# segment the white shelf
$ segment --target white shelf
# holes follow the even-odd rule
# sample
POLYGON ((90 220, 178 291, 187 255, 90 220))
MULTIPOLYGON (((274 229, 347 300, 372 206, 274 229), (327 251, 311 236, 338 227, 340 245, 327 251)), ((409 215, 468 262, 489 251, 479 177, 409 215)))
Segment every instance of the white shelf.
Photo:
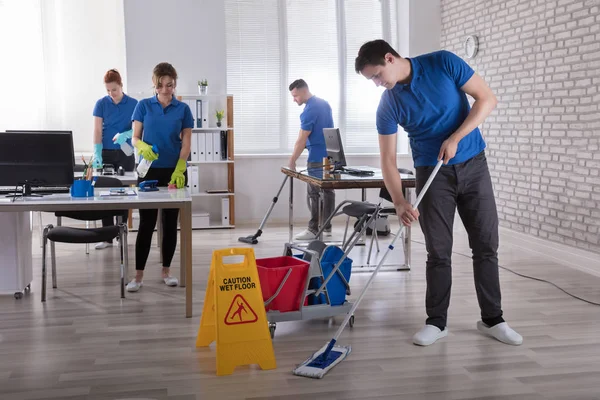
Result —
POLYGON ((223 164, 234 163, 234 160, 223 160, 219 161, 188 161, 187 163, 190 165, 209 164, 223 164))
POLYGON ((233 130, 233 127, 218 127, 214 126, 216 127, 200 128, 192 128, 192 132, 213 132, 218 131, 233 130))
POLYGON ((236 194, 234 193, 228 193, 230 192, 222 193, 208 193, 205 192, 201 193, 194 193, 190 195, 193 197, 220 197, 233 196, 236 194))

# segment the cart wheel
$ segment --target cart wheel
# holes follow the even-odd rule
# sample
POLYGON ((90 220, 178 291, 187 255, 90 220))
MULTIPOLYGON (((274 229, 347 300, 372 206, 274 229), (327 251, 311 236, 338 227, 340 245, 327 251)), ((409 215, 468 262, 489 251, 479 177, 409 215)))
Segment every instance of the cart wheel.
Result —
POLYGON ((31 289, 31 286, 32 285, 28 284, 25 289, 28 293, 31 289))
POLYGON ((274 323, 269 323, 269 328, 271 339, 273 339, 275 334, 276 326, 276 324, 274 323))
POLYGON ((352 327, 354 326, 354 319, 355 319, 354 315, 352 315, 349 321, 349 326, 352 327))
POLYGON ((15 299, 22 299, 23 295, 23 293, 21 292, 15 292, 14 295, 15 299))

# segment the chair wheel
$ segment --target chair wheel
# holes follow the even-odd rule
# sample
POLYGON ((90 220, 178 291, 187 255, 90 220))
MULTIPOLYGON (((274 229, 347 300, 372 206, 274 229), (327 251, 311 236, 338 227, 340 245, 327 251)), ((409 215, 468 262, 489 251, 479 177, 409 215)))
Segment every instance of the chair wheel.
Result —
POLYGON ((28 284, 25 289, 25 291, 29 292, 31 290, 31 286, 32 285, 28 284))
POLYGON ((354 322, 355 318, 354 315, 352 315, 349 321, 349 326, 352 327, 354 326, 354 322))
POLYGON ((22 299, 23 297, 23 293, 21 292, 15 292, 14 295, 15 299, 22 299))
POLYGON ((274 323, 269 323, 269 328, 271 339, 273 339, 275 334, 276 326, 276 324, 274 323))

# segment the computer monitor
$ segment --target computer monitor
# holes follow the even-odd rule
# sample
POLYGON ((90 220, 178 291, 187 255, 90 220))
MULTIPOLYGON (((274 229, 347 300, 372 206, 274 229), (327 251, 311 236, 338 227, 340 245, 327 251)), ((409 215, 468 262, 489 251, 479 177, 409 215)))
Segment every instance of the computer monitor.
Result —
POLYGON ((61 132, 39 131, 35 132, 17 131, 10 132, 0 132, 0 186, 10 186, 21 187, 23 195, 28 195, 32 186, 43 187, 67 187, 72 185, 74 178, 74 154, 72 132, 61 132))
MULTIPOLYGON (((71 134, 72 136, 72 131, 62 130, 22 130, 18 129, 20 130, 7 130, 4 132, 11 133, 16 133, 20 132, 31 133, 64 133, 71 134)), ((75 161, 75 154, 73 157, 73 162, 76 168, 77 163, 75 161)))
POLYGON ((339 128, 323 128, 323 133, 325 138, 325 142, 328 155, 335 169, 342 169, 347 165, 344 152, 339 128))

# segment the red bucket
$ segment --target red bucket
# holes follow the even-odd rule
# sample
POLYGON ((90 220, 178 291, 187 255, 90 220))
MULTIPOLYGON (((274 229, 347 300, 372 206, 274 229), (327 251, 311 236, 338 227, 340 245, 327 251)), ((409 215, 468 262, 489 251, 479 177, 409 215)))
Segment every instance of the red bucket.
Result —
POLYGON ((306 282, 310 263, 292 256, 283 256, 279 257, 256 259, 257 268, 264 302, 275 294, 290 269, 291 273, 277 296, 264 308, 268 311, 273 309, 281 312, 296 311, 300 309, 300 303, 306 287, 306 282))

